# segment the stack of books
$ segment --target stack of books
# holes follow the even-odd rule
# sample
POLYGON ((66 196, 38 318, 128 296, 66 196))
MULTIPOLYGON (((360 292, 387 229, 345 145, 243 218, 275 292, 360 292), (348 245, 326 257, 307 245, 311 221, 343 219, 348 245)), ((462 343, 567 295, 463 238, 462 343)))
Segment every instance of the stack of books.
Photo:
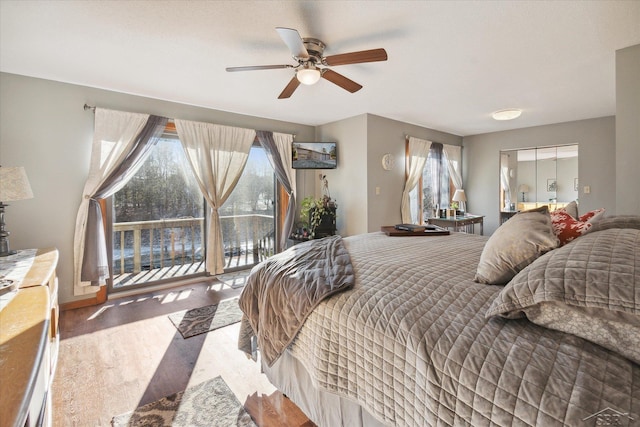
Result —
POLYGON ((423 225, 409 224, 397 224, 394 229, 401 230, 412 232, 424 232, 427 228, 427 227, 423 225))

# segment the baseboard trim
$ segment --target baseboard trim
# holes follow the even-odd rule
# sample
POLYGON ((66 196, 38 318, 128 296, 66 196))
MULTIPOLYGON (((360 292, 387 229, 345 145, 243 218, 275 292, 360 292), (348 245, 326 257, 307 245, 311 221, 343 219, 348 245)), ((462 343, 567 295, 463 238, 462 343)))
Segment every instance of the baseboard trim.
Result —
POLYGON ((98 305, 106 301, 107 299, 106 286, 101 286, 100 289, 93 297, 61 304, 59 306, 60 311, 64 311, 76 309, 86 307, 98 305))
POLYGON ((186 285, 197 283, 201 283, 214 280, 216 276, 199 276, 187 279, 176 280, 156 285, 135 288, 127 291, 119 291, 110 293, 107 298, 109 300, 149 293, 152 292, 161 291, 186 285))
POLYGON ((199 276, 181 280, 176 280, 169 282, 152 286, 136 288, 129 291, 124 291, 114 292, 108 295, 107 294, 107 286, 102 286, 98 292, 93 297, 81 300, 60 304, 60 310, 63 311, 98 305, 103 303, 109 300, 157 291, 160 291, 185 285, 210 281, 216 277, 214 276, 199 276))

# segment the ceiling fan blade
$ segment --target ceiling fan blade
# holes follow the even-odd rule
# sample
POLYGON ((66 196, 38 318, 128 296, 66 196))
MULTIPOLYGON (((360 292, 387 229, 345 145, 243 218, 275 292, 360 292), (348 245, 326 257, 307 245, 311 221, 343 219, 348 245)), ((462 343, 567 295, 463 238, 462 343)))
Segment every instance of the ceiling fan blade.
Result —
POLYGON ((278 97, 278 99, 282 99, 289 98, 297 88, 300 84, 300 83, 296 76, 294 74, 294 76, 281 93, 278 97))
POLYGON ((381 48, 377 49, 374 49, 334 55, 323 58, 323 63, 329 66, 333 66, 351 64, 370 62, 385 61, 388 59, 385 49, 381 48))
POLYGON ((350 92, 353 93, 361 89, 362 87, 361 85, 351 80, 344 76, 329 69, 323 69, 322 73, 322 77, 337 85, 350 92))
POLYGON ((243 71, 262 70, 276 69, 289 68, 294 68, 294 66, 290 65, 263 65, 261 66, 247 66, 231 67, 227 67, 225 71, 230 72, 243 71))
POLYGON ((308 59, 309 55, 297 30, 288 28, 281 27, 277 27, 276 30, 284 42, 287 46, 294 57, 301 59, 308 59))

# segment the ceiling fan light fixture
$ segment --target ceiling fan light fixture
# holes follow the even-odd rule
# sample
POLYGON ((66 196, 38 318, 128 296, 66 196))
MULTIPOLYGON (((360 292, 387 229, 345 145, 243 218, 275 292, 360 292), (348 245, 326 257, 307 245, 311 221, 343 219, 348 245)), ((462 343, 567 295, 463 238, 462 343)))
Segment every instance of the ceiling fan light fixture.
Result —
POLYGON ((492 115, 493 119, 501 121, 507 120, 511 120, 517 118, 522 114, 522 110, 513 108, 509 108, 511 109, 505 109, 493 112, 492 115))
POLYGON ((296 76, 300 83, 307 85, 312 85, 318 82, 321 76, 321 71, 314 66, 313 68, 305 67, 297 71, 296 76))

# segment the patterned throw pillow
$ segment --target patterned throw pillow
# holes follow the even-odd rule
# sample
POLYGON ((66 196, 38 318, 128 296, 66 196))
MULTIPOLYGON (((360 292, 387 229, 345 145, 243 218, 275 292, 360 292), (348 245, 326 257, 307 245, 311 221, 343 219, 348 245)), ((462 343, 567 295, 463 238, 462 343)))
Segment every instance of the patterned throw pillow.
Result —
POLYGON ((585 214, 580 216, 579 219, 584 222, 588 221, 592 223, 604 216, 605 210, 604 208, 600 208, 586 213, 585 214))
POLYGON ((569 215, 563 207, 550 213, 554 232, 560 241, 560 247, 575 239, 585 234, 592 226, 594 221, 604 215, 604 208, 599 209, 588 212, 576 219, 569 215))

